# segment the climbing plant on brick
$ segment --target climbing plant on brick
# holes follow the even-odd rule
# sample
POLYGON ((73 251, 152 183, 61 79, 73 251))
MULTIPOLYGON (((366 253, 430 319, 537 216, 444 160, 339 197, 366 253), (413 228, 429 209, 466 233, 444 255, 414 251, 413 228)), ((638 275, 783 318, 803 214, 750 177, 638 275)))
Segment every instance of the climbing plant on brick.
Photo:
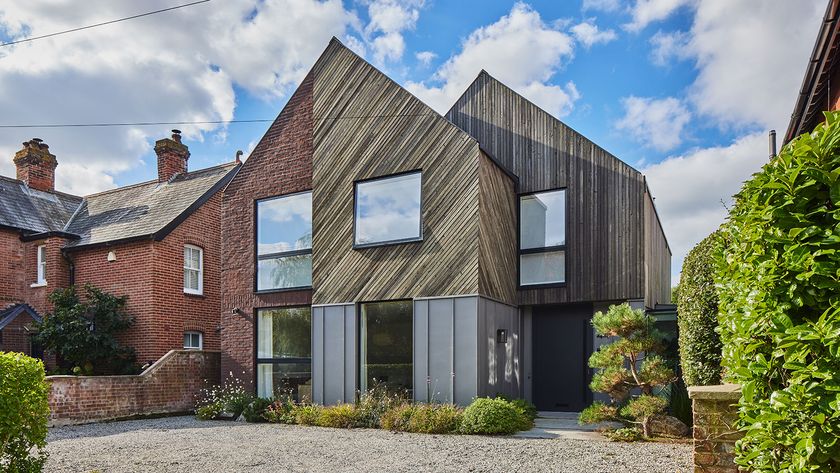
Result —
POLYGON ((840 471, 840 113, 826 113, 826 122, 810 134, 801 136, 789 144, 745 184, 738 195, 722 234, 725 245, 716 257, 716 279, 719 289, 720 328, 723 345, 722 363, 730 380, 741 384, 740 427, 746 434, 736 445, 736 462, 748 471, 771 472, 840 471))
POLYGON ((684 381, 689 386, 719 384, 721 375, 720 361, 721 355, 721 346, 720 337, 716 330, 717 326, 718 300, 717 292, 715 288, 713 254, 722 241, 717 230, 697 244, 687 255, 684 260, 680 277, 678 310, 680 364, 684 381))

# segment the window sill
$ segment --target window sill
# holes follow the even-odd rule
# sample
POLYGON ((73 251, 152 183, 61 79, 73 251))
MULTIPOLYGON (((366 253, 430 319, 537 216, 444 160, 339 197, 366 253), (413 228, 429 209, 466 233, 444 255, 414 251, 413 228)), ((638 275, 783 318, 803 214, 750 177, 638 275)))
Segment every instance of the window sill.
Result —
POLYGON ((46 281, 42 282, 31 283, 30 288, 34 288, 45 287, 48 285, 46 281))
POLYGON ((311 291, 313 286, 304 286, 285 288, 255 290, 254 293, 258 295, 296 291, 311 291))
POLYGON ((203 293, 204 292, 193 292, 185 290, 183 291, 184 295, 196 297, 201 297, 201 298, 205 297, 203 293))

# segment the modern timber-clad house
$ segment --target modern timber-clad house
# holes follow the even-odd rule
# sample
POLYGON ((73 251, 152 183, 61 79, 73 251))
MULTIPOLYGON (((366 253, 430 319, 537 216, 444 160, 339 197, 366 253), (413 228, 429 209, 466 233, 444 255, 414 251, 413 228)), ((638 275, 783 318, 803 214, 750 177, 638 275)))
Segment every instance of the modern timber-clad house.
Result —
POLYGON ((483 72, 444 118, 334 39, 222 194, 222 375, 254 382, 258 395, 267 396, 283 391, 324 404, 353 401, 355 395, 377 383, 408 390, 416 400, 468 403, 476 396, 495 395, 530 398, 543 410, 578 410, 591 400, 586 359, 598 343, 589 321, 595 311, 625 301, 651 309, 670 300, 670 253, 643 176, 483 72))

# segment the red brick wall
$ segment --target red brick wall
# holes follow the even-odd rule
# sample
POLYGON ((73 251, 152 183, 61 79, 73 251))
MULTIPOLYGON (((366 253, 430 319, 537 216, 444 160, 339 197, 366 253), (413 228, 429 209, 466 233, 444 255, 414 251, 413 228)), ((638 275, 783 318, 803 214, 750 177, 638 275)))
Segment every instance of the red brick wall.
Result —
POLYGON ((31 356, 30 347, 30 332, 25 328, 32 324, 33 320, 28 314, 24 313, 18 315, 12 322, 4 327, 0 332, 2 338, 0 341, 0 351, 11 352, 20 352, 31 356))
POLYGON ((26 275, 23 270, 24 266, 24 246, 19 237, 18 233, 10 230, 0 229, 0 309, 4 308, 15 303, 21 302, 24 295, 23 287, 26 275))
POLYGON ((69 282, 68 265, 61 253, 61 249, 65 243, 64 238, 54 237, 38 241, 22 242, 19 233, 6 230, 0 230, 0 308, 13 304, 26 302, 43 315, 51 309, 47 299, 50 292, 60 287, 66 287, 69 282), (46 286, 31 287, 37 280, 37 248, 41 245, 47 245, 46 286))
POLYGON ((311 304, 311 290, 255 294, 254 203, 257 199, 303 191, 311 189, 313 143, 312 78, 310 73, 304 80, 225 191, 222 206, 222 347, 222 372, 225 379, 231 375, 248 383, 254 382, 254 326, 253 317, 255 308, 311 304), (232 313, 238 307, 240 312, 232 313))
POLYGON ((219 352, 179 350, 171 352, 141 374, 134 376, 99 376, 95 377, 51 376, 46 378, 51 385, 49 396, 50 416, 52 425, 74 424, 143 415, 186 412, 193 410, 199 391, 219 383, 219 352))
POLYGON ((208 350, 219 350, 220 280, 220 233, 219 235, 221 195, 217 193, 160 242, 150 240, 82 250, 72 252, 76 270, 76 285, 90 283, 112 294, 129 296, 126 309, 135 319, 135 324, 126 332, 121 341, 135 348, 140 364, 156 360, 170 350, 183 348, 183 334, 186 330, 203 332, 204 348, 208 350), (183 290, 183 250, 185 243, 201 247, 204 251, 203 296, 185 294, 183 290), (113 250, 117 261, 107 262, 107 254, 113 250))

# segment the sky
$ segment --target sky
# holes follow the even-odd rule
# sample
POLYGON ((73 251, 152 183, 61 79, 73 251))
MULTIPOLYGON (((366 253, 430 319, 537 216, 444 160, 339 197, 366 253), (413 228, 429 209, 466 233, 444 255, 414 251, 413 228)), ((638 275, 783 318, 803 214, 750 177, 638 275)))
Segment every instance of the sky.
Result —
MULTIPOLYGON (((233 120, 274 119, 333 35, 438 111, 445 112, 482 68, 647 176, 673 255, 672 275, 676 283, 686 251, 724 222, 727 207, 743 182, 768 159, 767 132, 774 128, 783 137, 828 0, 537 0, 518 2, 463 0, 214 0, 172 11, 40 40, 0 47, 0 125, 217 121, 221 124, 179 125, 191 153, 191 170, 231 161, 238 149, 249 154, 270 123, 229 123, 233 120)), ((42 138, 58 158, 57 189, 82 195, 156 178, 155 140, 168 136, 171 125, 94 128, 0 128, 0 174, 14 176, 13 154, 30 137, 42 138)), ((48 0, 33 2, 0 1, 0 42, 47 34, 188 3, 184 0, 48 0)))

